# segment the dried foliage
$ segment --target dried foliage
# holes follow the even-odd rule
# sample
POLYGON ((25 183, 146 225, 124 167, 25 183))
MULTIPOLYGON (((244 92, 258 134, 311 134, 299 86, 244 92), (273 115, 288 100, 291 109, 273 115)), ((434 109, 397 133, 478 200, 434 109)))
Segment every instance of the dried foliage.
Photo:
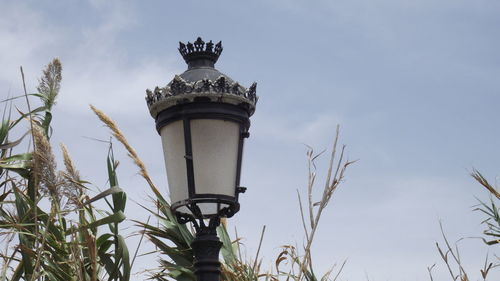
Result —
MULTIPOLYGON (((318 228, 322 213, 330 202, 334 193, 344 180, 346 169, 356 161, 350 161, 345 159, 345 144, 340 149, 340 153, 338 150, 338 144, 340 133, 340 127, 337 126, 336 134, 330 157, 324 186, 319 199, 314 198, 316 182, 317 169, 315 161, 322 153, 316 154, 310 146, 307 152, 308 164, 308 183, 306 191, 307 199, 307 210, 304 206, 302 198, 299 191, 297 191, 299 206, 305 238, 305 244, 303 248, 303 254, 295 247, 291 245, 283 247, 283 251, 279 255, 276 261, 276 267, 279 273, 283 274, 287 277, 297 281, 306 280, 332 280, 330 277, 336 265, 333 266, 331 270, 327 272, 320 278, 316 277, 313 269, 313 265, 311 249, 318 228), (290 260, 291 268, 286 271, 282 270, 279 266, 286 260, 290 260)), ((341 272, 346 262, 344 260, 333 280, 336 280, 341 272)))
POLYGON ((479 206, 474 210, 481 212, 486 215, 486 219, 482 223, 488 228, 483 232, 489 239, 484 239, 485 243, 489 245, 496 245, 500 243, 500 209, 499 205, 500 199, 500 194, 497 188, 490 184, 482 174, 478 171, 474 169, 471 175, 474 179, 486 189, 491 195, 489 204, 479 201, 479 206))
POLYGON ((59 59, 56 58, 50 63, 47 66, 43 71, 43 75, 39 80, 39 84, 37 88, 39 96, 45 105, 46 109, 50 111, 52 107, 55 103, 60 90, 60 86, 62 78, 62 65, 59 59))
MULTIPOLYGON (((500 241, 500 208, 497 206, 500 199, 500 195, 496 188, 490 184, 486 178, 474 168, 470 175, 491 194, 489 205, 479 200, 479 205, 474 210, 482 213, 486 215, 486 219, 482 220, 482 224, 486 225, 487 229, 483 232, 488 239, 483 238, 484 243, 491 246, 499 245, 500 241)), ((465 267, 461 258, 458 243, 464 239, 459 240, 452 245, 449 241, 444 232, 442 223, 440 221, 440 228, 443 240, 442 244, 436 242, 436 247, 442 261, 445 265, 451 280, 456 281, 470 281, 470 273, 466 271, 465 267)), ((486 255, 483 267, 478 270, 483 281, 490 280, 488 278, 494 270, 500 268, 500 257, 495 255, 493 262, 488 254, 486 255)), ((436 265, 435 264, 428 268, 430 280, 434 280, 432 272, 436 265)))
POLYGON ((52 151, 52 148, 47 137, 44 133, 42 128, 36 123, 32 125, 32 133, 34 140, 34 146, 33 159, 35 163, 33 173, 38 182, 42 196, 48 195, 54 198, 55 200, 60 201, 60 194, 59 189, 61 185, 61 179, 57 176, 55 157, 52 151))
POLYGON ((492 186, 480 172, 475 169, 473 169, 473 171, 471 174, 472 177, 479 183, 484 187, 494 196, 498 199, 500 200, 500 193, 496 188, 492 186))
POLYGON ((76 168, 71 158, 67 148, 64 144, 59 144, 63 155, 63 160, 65 168, 65 171, 59 171, 59 177, 60 177, 64 187, 61 191, 61 195, 67 199, 67 203, 66 205, 68 209, 83 208, 84 206, 83 202, 84 202, 86 196, 85 191, 86 189, 80 177, 79 171, 76 168))
MULTIPOLYGON (((436 242, 436 248, 439 254, 439 256, 444 264, 451 280, 456 281, 470 281, 470 273, 466 269, 460 253, 459 247, 459 243, 465 239, 460 239, 453 244, 450 243, 446 235, 441 222, 440 223, 440 228, 442 236, 443 243, 436 242)), ((487 253, 485 259, 483 268, 477 269, 483 281, 491 280, 487 278, 492 274, 490 274, 495 268, 500 267, 499 259, 495 262, 491 261, 487 253)), ((429 277, 431 281, 434 281, 433 271, 436 266, 436 263, 428 268, 429 277)))
POLYGON ((103 112, 92 105, 90 105, 91 108, 98 117, 111 131, 113 135, 119 142, 123 144, 128 153, 128 155, 138 167, 141 175, 146 181, 152 190, 157 196, 161 196, 157 188, 151 179, 143 162, 139 157, 134 148, 130 145, 122 132, 118 127, 116 123, 103 112))

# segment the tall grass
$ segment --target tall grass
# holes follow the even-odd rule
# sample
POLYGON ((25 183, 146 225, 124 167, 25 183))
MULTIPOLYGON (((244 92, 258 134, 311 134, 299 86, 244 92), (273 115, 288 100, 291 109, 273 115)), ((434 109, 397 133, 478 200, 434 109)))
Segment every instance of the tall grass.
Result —
MULTIPOLYGON (((17 117, 12 116, 12 107, 6 104, 0 128, 0 218, 1 238, 6 247, 1 252, 2 266, 0 270, 0 280, 83 281, 111 280, 129 281, 131 272, 128 249, 124 239, 119 230, 119 225, 125 218, 126 194, 119 188, 116 172, 117 166, 111 149, 103 166, 108 172, 109 187, 93 198, 89 197, 90 184, 81 178, 67 148, 61 143, 64 169, 59 170, 50 139, 52 134, 52 109, 56 102, 61 87, 62 73, 62 65, 58 59, 54 59, 43 71, 36 93, 28 94, 25 87, 25 96, 28 112, 18 111, 17 117), (109 210, 98 210, 93 203, 106 200, 109 210), (25 135, 31 135, 30 147, 28 151, 22 151, 21 145, 26 142, 25 135), (25 133, 22 126, 27 124, 30 129, 25 133), (14 135, 21 135, 17 140, 14 135)), ((22 72, 24 86, 24 73, 22 72)))

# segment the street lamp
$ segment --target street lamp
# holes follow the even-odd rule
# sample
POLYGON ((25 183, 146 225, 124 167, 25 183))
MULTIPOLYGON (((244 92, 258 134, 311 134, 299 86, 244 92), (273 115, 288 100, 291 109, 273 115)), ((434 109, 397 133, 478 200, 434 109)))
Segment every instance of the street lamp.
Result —
POLYGON ((195 256, 195 272, 198 281, 218 281, 220 273, 219 251, 222 244, 216 235, 216 228, 220 223, 220 217, 232 217, 240 208, 238 196, 246 190, 240 186, 241 165, 244 139, 249 137, 250 117, 254 112, 257 99, 255 82, 247 89, 213 67, 223 49, 221 43, 205 42, 199 37, 195 42, 186 44, 179 42, 179 50, 189 68, 185 72, 177 76, 163 88, 157 87, 153 91, 147 90, 146 100, 151 114, 156 122, 156 129, 161 136, 168 179, 172 212, 176 214, 178 221, 182 223, 192 222, 196 230, 196 237, 191 246, 195 256))

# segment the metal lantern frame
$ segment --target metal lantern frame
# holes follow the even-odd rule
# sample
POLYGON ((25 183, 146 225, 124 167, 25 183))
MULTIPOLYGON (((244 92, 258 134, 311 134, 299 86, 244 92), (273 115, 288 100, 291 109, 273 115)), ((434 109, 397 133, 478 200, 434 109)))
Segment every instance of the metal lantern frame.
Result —
MULTIPOLYGON (((188 65, 188 70, 177 76, 164 87, 156 87, 154 91, 146 90, 146 101, 152 117, 156 120, 156 128, 164 141, 173 136, 175 140, 173 146, 183 144, 184 151, 167 149, 164 142, 165 161, 168 159, 167 152, 175 152, 173 163, 179 164, 185 161, 185 170, 172 170, 182 174, 173 173, 181 179, 185 171, 186 180, 175 184, 175 190, 186 185, 187 191, 182 197, 171 205, 171 209, 180 223, 192 222, 197 234, 191 245, 194 256, 194 272, 198 281, 220 281, 219 253, 222 243, 217 236, 216 228, 220 223, 220 217, 231 217, 240 210, 239 194, 245 192, 246 188, 240 186, 240 182, 244 141, 249 135, 250 117, 254 112, 258 98, 256 94, 256 82, 247 89, 214 68, 216 62, 223 49, 221 43, 204 42, 200 37, 195 42, 186 44, 179 42, 179 51, 188 65), (236 165, 236 171, 231 167, 231 179, 219 185, 225 194, 206 193, 203 187, 197 190, 195 163, 198 158, 192 151, 200 144, 193 143, 193 135, 192 120, 219 120, 232 122, 231 126, 223 125, 228 128, 237 124, 239 132, 235 126, 229 130, 240 135, 232 135, 231 149, 236 149, 236 163, 232 154, 230 162, 236 165), (204 213, 200 207, 207 203, 211 206, 216 205, 216 210, 204 213), (167 126, 174 130, 168 132, 167 126), (234 175, 234 194, 232 188, 234 175), (163 127, 166 130, 162 136, 163 127)), ((224 158, 223 154, 216 154, 223 163, 230 160, 224 158)), ((205 159, 207 150, 199 151, 201 159, 205 159)), ((224 145, 218 141, 224 138, 215 138, 215 146, 224 145)), ((205 177, 200 177, 200 181, 204 181, 205 177)), ((206 172, 214 171, 207 168, 206 172)), ((214 134, 219 133, 214 128, 214 134)), ((221 171, 225 172, 223 165, 221 171)), ((219 153, 219 150, 211 150, 219 153)))
POLYGON ((176 214, 179 221, 183 223, 197 219, 209 219, 215 217, 231 217, 240 210, 240 205, 238 201, 240 193, 245 192, 246 188, 240 186, 241 168, 244 141, 249 135, 248 131, 250 126, 249 114, 247 110, 239 106, 231 104, 206 101, 199 99, 189 103, 180 104, 161 111, 156 118, 156 128, 158 132, 165 126, 176 121, 182 120, 185 146, 185 154, 188 195, 188 199, 173 203, 171 207, 172 211, 176 214), (211 119, 235 122, 239 125, 239 134, 237 158, 236 177, 234 185, 234 196, 222 195, 223 194, 196 193, 195 172, 193 162, 194 157, 192 147, 191 121, 196 119, 211 119), (212 215, 203 215, 197 205, 200 203, 217 203, 217 213, 212 215), (183 206, 187 207, 191 211, 192 215, 176 211, 183 206), (222 207, 222 205, 227 205, 227 207, 222 207))

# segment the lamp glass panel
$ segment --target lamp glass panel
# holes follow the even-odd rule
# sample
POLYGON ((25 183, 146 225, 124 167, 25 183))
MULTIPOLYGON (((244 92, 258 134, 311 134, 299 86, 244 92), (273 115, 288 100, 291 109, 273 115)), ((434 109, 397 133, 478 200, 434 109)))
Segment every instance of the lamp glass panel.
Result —
MULTIPOLYGON (((185 144, 183 120, 175 121, 163 127, 160 132, 162 140, 163 149, 168 181, 170 196, 172 203, 188 199, 189 193, 188 194, 187 173, 185 155, 185 144)), ((186 210, 178 210, 184 212, 186 210)))
POLYGON ((207 203, 197 203, 197 205, 200 209, 203 215, 207 216, 216 215, 217 215, 220 210, 217 209, 219 208, 221 209, 226 208, 230 206, 227 204, 220 204, 220 208, 217 203, 211 203, 205 202, 207 203))
MULTIPOLYGON (((240 138, 240 127, 239 123, 224 120, 212 119, 193 119, 190 123, 193 158, 194 176, 196 194, 212 194, 225 195, 234 197, 235 195, 238 153, 238 146, 240 138)), ((215 207, 207 207, 205 208, 213 212, 215 207)))

